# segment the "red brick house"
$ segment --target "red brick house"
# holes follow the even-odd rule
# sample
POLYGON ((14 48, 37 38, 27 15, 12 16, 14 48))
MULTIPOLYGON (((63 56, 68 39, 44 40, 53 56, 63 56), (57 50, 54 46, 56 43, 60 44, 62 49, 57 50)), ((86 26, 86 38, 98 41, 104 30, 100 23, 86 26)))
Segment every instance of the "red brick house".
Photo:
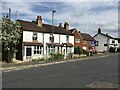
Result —
POLYGON ((80 33, 81 37, 82 35, 83 43, 83 49, 87 50, 88 51, 92 50, 94 53, 96 50, 96 49, 94 45, 94 43, 95 39, 90 35, 86 33, 80 33))
POLYGON ((94 44, 95 39, 93 37, 86 33, 82 33, 75 28, 70 30, 74 35, 74 46, 76 47, 80 47, 82 51, 82 49, 83 49, 89 52, 90 50, 95 51, 96 51, 94 44))

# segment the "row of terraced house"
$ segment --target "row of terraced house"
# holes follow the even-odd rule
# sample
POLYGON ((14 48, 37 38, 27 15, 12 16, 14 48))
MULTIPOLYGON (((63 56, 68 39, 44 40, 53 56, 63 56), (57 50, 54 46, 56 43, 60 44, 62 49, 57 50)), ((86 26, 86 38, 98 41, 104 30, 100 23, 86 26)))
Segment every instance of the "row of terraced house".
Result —
MULTIPOLYGON (((52 29, 52 25, 42 23, 42 17, 38 15, 36 21, 31 21, 18 20, 21 26, 22 33, 19 45, 17 47, 16 59, 21 60, 28 60, 36 58, 48 58, 52 52, 53 49, 51 48, 54 48, 54 53, 59 53, 64 54, 64 58, 66 58, 69 54, 70 53, 74 53, 74 47, 81 47, 79 48, 84 49, 89 52, 91 49, 94 52, 98 50, 96 49, 100 46, 101 46, 99 41, 97 37, 96 39, 90 35, 86 33, 83 33, 76 29, 77 28, 71 29, 69 29, 69 23, 67 22, 64 23, 64 27, 60 22, 59 26, 53 26, 54 27, 54 31, 53 36, 55 37, 52 37, 52 29), (54 41, 52 44, 52 40, 54 41)), ((96 37, 98 35, 97 33, 96 37)), ((117 41, 116 43, 118 44, 117 41)))

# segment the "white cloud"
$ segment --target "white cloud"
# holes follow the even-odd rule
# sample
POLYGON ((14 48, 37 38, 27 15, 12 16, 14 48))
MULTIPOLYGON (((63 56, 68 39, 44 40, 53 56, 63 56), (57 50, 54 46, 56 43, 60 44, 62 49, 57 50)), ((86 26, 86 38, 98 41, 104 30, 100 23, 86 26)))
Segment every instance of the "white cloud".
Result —
MULTIPOLYGON (((103 2, 95 3, 85 2, 89 0, 82 0, 80 1, 83 3, 77 2, 75 2, 75 0, 71 4, 71 0, 69 2, 65 2, 61 3, 64 4, 64 7, 59 7, 59 2, 57 3, 58 7, 54 6, 55 5, 51 6, 48 4, 50 3, 46 4, 41 3, 38 1, 40 3, 25 3, 26 0, 18 0, 19 3, 15 3, 16 1, 12 3, 5 3, 6 5, 4 7, 3 11, 4 13, 8 11, 6 10, 11 7, 12 11, 18 11, 18 19, 30 20, 35 20, 35 19, 37 15, 41 15, 43 18, 43 22, 51 24, 51 22, 49 21, 45 21, 45 19, 47 19, 51 20, 51 15, 52 15, 51 11, 41 12, 34 12, 37 10, 31 10, 31 9, 34 5, 38 5, 42 7, 44 7, 44 6, 49 8, 51 7, 56 10, 55 17, 55 24, 58 25, 60 23, 65 23, 63 22, 68 21, 70 25, 70 28, 78 28, 76 29, 83 31, 81 32, 91 33, 89 34, 94 35, 97 31, 97 30, 100 26, 103 30, 104 33, 104 30, 106 34, 107 30, 109 33, 113 34, 112 30, 116 30, 116 32, 114 32, 114 36, 118 35, 117 34, 117 28, 118 16, 117 7, 118 3, 115 3, 115 0, 109 0, 109 4, 108 2, 107 4, 108 0, 106 0, 103 2), (109 7, 113 7, 114 8, 109 8, 109 7), (22 15, 22 14, 26 14, 27 15, 22 15), (98 8, 99 10, 96 9, 98 8), (105 9, 107 10, 104 10, 105 9)), ((3 0, 6 1, 12 1, 10 0, 3 0)), ((33 2, 33 0, 28 1, 31 2, 33 2)), ((95 2, 97 1, 93 0, 91 1, 95 2)))

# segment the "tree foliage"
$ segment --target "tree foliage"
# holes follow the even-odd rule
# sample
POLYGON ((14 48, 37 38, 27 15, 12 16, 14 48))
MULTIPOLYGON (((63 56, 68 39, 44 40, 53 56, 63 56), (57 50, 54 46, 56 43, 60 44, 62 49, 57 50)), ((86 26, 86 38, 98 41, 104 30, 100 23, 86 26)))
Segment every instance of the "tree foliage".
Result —
MULTIPOLYGON (((21 32, 22 33, 20 29, 20 23, 17 21, 12 21, 11 19, 10 24, 10 29, 9 26, 9 19, 5 18, 2 18, 1 23, 2 21, 2 27, 0 27, 1 29, 2 42, 3 48, 4 48, 2 52, 4 53, 7 52, 9 46, 10 50, 10 53, 13 54, 17 45, 19 44, 19 40, 21 36, 21 32)), ((7 56, 8 55, 4 56, 7 57, 7 56)))

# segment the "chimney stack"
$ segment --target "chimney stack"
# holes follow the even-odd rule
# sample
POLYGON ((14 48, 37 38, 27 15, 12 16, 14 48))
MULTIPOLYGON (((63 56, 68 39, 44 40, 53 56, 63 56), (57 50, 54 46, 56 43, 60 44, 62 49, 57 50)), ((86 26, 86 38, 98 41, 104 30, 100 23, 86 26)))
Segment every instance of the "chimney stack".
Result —
POLYGON ((40 27, 42 27, 42 16, 37 16, 37 25, 40 27))
POLYGON ((98 33, 101 33, 101 28, 98 28, 98 33))
POLYGON ((69 30, 69 26, 68 22, 65 22, 64 25, 64 29, 69 30))
POLYGON ((59 27, 62 27, 62 23, 59 23, 59 27))

